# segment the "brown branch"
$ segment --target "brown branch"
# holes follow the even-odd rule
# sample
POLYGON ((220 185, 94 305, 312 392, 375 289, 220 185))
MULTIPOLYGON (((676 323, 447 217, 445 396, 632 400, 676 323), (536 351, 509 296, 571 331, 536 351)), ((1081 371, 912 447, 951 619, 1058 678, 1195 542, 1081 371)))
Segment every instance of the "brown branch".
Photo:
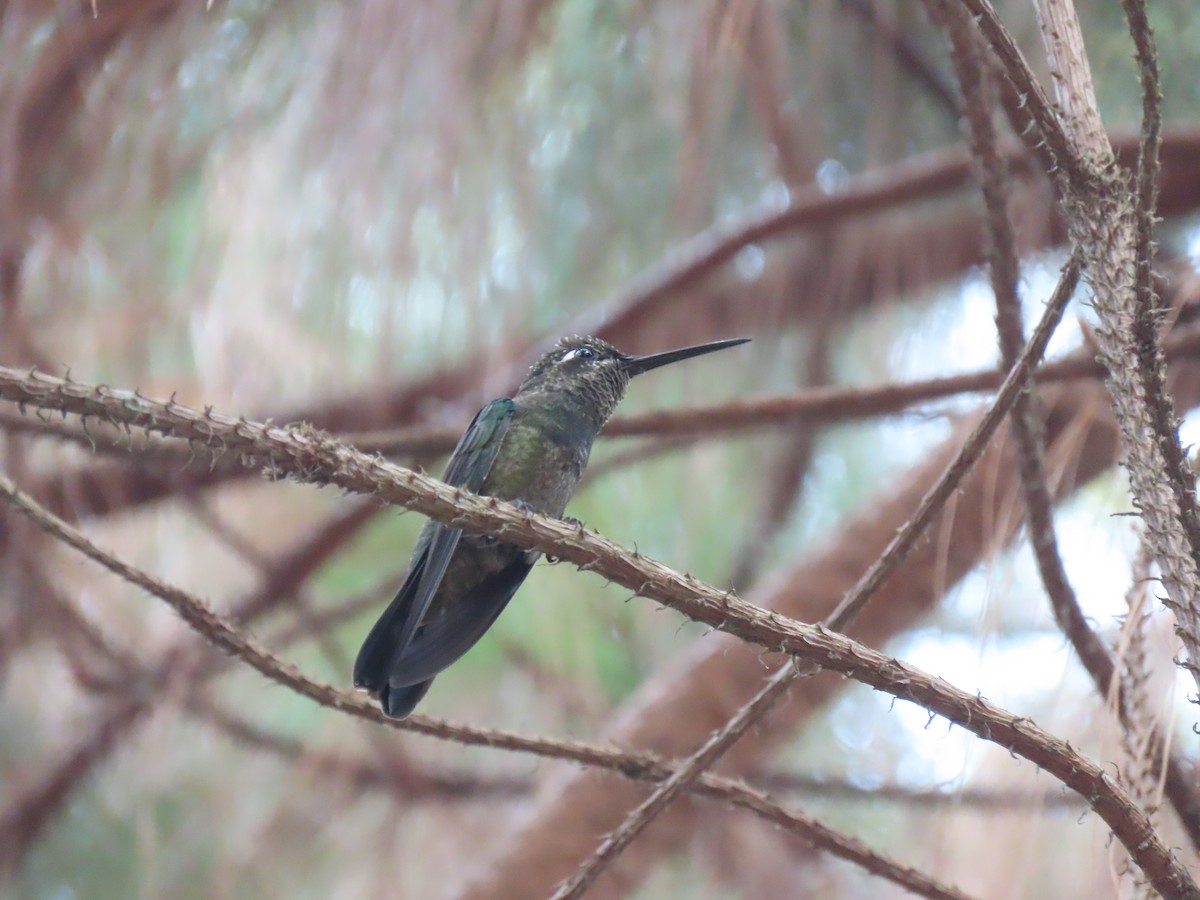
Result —
MULTIPOLYGON (((968 373, 873 387, 828 387, 812 388, 789 395, 736 401, 706 406, 640 413, 614 418, 601 434, 605 437, 701 437, 767 427, 841 423, 904 413, 914 406, 963 394, 993 392, 1003 384, 1005 372, 997 368, 968 373)), ((1033 375, 1035 383, 1046 384, 1105 377, 1106 368, 1084 351, 1065 359, 1044 363, 1033 375)), ((365 443, 351 435, 344 439, 364 452, 390 453, 413 450, 406 432, 378 433, 365 443)), ((1169 360, 1191 359, 1200 354, 1200 329, 1176 336, 1166 343, 1169 360)), ((435 446, 441 453, 451 450, 462 429, 446 429, 435 446)), ((429 431, 422 431, 418 439, 423 449, 432 450, 435 445, 429 431)))
POLYGON ((1150 589, 1149 560, 1142 543, 1132 565, 1132 582, 1125 595, 1126 606, 1125 619, 1116 642, 1116 654, 1119 661, 1119 676, 1109 693, 1110 706, 1122 715, 1120 777, 1130 796, 1154 822, 1159 801, 1157 796, 1162 779, 1163 744, 1162 717, 1154 708, 1159 705, 1152 700, 1151 679, 1153 672, 1147 648, 1147 626, 1152 595, 1150 589))
POLYGON ((578 868, 575 874, 560 886, 552 896, 552 900, 579 900, 600 875, 668 806, 721 758, 782 696, 801 673, 796 661, 790 661, 775 672, 761 690, 718 730, 712 733, 703 746, 685 760, 634 809, 628 813, 624 821, 604 838, 596 849, 578 868))
POLYGON ((992 434, 1028 385, 1030 373, 1037 365, 1073 293, 1080 274, 1079 261, 1073 257, 1065 267, 1041 321, 1019 358, 1006 377, 993 403, 975 428, 958 455, 939 481, 924 497, 909 522, 896 536, 876 563, 862 577, 826 621, 828 627, 841 631, 846 629, 886 578, 890 576, 922 534, 932 515, 944 505, 966 473, 982 453, 992 434))
POLYGON ((1065 178, 1067 184, 1073 188, 1079 188, 1091 181, 1094 173, 1085 161, 1087 157, 1064 127, 1057 113, 1010 34, 1001 22, 989 0, 960 0, 961 4, 970 12, 1001 65, 1005 75, 1017 92, 1057 170, 1052 173, 1065 178))
MULTIPOLYGON (((45 510, 0 475, 0 493, 46 532, 119 576, 169 604, 187 624, 218 647, 234 655, 266 677, 314 701, 319 705, 390 727, 464 743, 532 753, 610 768, 628 777, 661 780, 672 771, 654 757, 614 752, 572 743, 524 737, 486 729, 457 726, 419 715, 400 720, 387 718, 376 705, 307 678, 290 665, 279 660, 254 640, 239 633, 224 619, 195 597, 127 564, 100 549, 73 527, 45 510)), ((708 777, 697 788, 702 795, 717 798, 749 810, 793 831, 808 841, 925 896, 962 898, 962 894, 865 848, 856 841, 798 814, 782 809, 755 790, 727 779, 708 777)))
POLYGON ((1142 91, 1143 120, 1136 169, 1138 235, 1136 247, 1136 282, 1140 306, 1148 312, 1155 306, 1152 281, 1153 261, 1155 253, 1154 236, 1161 164, 1162 130, 1161 109, 1162 95, 1155 43, 1144 0, 1122 0, 1135 48, 1142 91))
POLYGON ((1135 178, 1136 190, 1135 216, 1136 220, 1134 296, 1135 347, 1147 403, 1166 465, 1166 474, 1174 492, 1183 527, 1190 543, 1193 558, 1200 566, 1200 516, 1195 497, 1195 478, 1191 474, 1178 434, 1179 425, 1166 389, 1166 368, 1159 338, 1161 308, 1154 289, 1153 268, 1156 247, 1154 239, 1161 163, 1162 130, 1161 113, 1161 86, 1154 40, 1144 0, 1122 0, 1135 47, 1142 90, 1143 118, 1135 178))
MULTIPOLYGON (((1145 816, 1098 765, 1030 722, 911 667, 818 626, 808 626, 750 606, 732 595, 723 595, 697 581, 674 575, 673 580, 694 596, 696 603, 671 603, 689 615, 761 645, 773 647, 901 698, 910 700, 976 734, 1027 758, 1082 795, 1103 819, 1160 891, 1187 898, 1200 897, 1200 889, 1154 832, 1145 816)), ((107 554, 70 525, 50 514, 0 475, 0 494, 42 529, 127 581, 164 600, 189 624, 217 646, 233 654, 262 675, 328 708, 396 729, 478 745, 528 752, 590 764, 607 765, 628 776, 631 762, 642 763, 657 781, 670 777, 672 770, 650 756, 622 754, 567 742, 556 742, 447 723, 418 714, 402 720, 388 719, 376 705, 307 678, 290 665, 277 659, 251 638, 240 633, 198 599, 107 554)), ((520 546, 544 524, 562 524, 531 515, 525 529, 505 533, 505 540, 520 546)), ((538 548, 567 558, 573 551, 573 542, 538 540, 538 548)), ((502 526, 509 512, 501 507, 493 511, 491 525, 502 526)), ((480 499, 464 494, 459 501, 463 514, 480 499)), ((645 594, 656 600, 661 591, 650 589, 645 594)), ((598 556, 596 569, 606 574, 604 563, 598 556)))
MULTIPOLYGON (((1090 176, 1074 186, 1065 199, 1072 233, 1084 252, 1100 323, 1096 333, 1100 355, 1110 373, 1109 389, 1121 431, 1132 495, 1146 526, 1145 536, 1162 570, 1167 602, 1175 616, 1188 659, 1180 663, 1200 686, 1200 542, 1191 479, 1181 463, 1183 458, 1158 349, 1155 323, 1139 297, 1137 254, 1151 210, 1140 209, 1139 197, 1124 174, 1115 167, 1113 151, 1103 130, 1077 14, 1068 0, 1037 0, 1043 40, 1055 72, 1059 105, 1071 114, 1062 122, 1090 176)), ((1153 48, 1148 30, 1135 35, 1142 66, 1150 64, 1145 52, 1153 48)), ((1140 143, 1153 142, 1153 134, 1146 133, 1140 143)), ((1153 118, 1156 101, 1146 112, 1153 118)), ((1143 154, 1143 166, 1153 161, 1143 154)))
POLYGON ((198 718, 211 724, 237 745, 262 753, 268 753, 291 763, 304 763, 322 780, 334 779, 344 782, 357 791, 380 789, 390 791, 406 803, 421 802, 468 802, 510 799, 525 796, 532 790, 533 782, 529 777, 490 774, 486 776, 459 773, 422 770, 413 777, 398 778, 393 761, 360 759, 310 748, 296 738, 268 731, 255 723, 223 709, 209 698, 193 696, 187 703, 188 711, 198 718))
MULTIPOLYGON (((924 496, 915 513, 891 541, 884 552, 822 624, 835 631, 846 631, 889 575, 897 569, 981 455, 1010 408, 1023 396, 1029 375, 1037 365, 1075 289, 1079 275, 1078 261, 1072 259, 1065 269, 1035 334, 1016 360, 994 402, 933 488, 924 496)), ((680 767, 629 814, 555 894, 555 900, 573 900, 581 895, 603 871, 698 775, 716 762, 752 725, 765 715, 794 681, 803 676, 815 674, 816 668, 790 661, 776 671, 766 685, 680 767)))
MULTIPOLYGON (((1015 365, 1024 342, 1021 306, 1017 288, 1018 265, 1014 236, 1007 209, 1008 182, 1004 162, 999 153, 990 111, 994 108, 986 80, 986 70, 972 23, 959 8, 947 5, 940 8, 939 17, 950 38, 954 65, 964 96, 965 121, 972 152, 978 163, 978 177, 988 222, 990 275, 997 306, 996 316, 1002 364, 1008 369, 1015 365)), ((1032 389, 1018 398, 1012 410, 1012 427, 1017 449, 1018 468, 1028 519, 1030 540, 1038 570, 1055 618, 1103 698, 1116 689, 1114 663, 1106 645, 1089 624, 1067 576, 1058 548, 1053 519, 1053 500, 1048 484, 1042 437, 1034 407, 1036 392, 1032 389)), ((1187 779, 1182 761, 1170 753, 1167 789, 1194 846, 1200 847, 1200 822, 1194 814, 1200 807, 1200 787, 1187 779)), ((1118 695, 1116 705, 1121 720, 1129 722, 1126 704, 1118 695)))
MULTIPOLYGON (((270 554, 258 548, 249 537, 239 534, 199 497, 189 497, 188 510, 224 546, 250 565, 266 584, 270 584, 277 566, 270 554)), ((314 639, 322 655, 334 671, 348 669, 350 664, 342 647, 326 632, 316 624, 317 618, 309 593, 301 588, 292 593, 292 611, 299 626, 314 639)), ((360 504, 349 516, 340 516, 332 520, 340 525, 338 530, 347 529, 349 534, 357 533, 381 508, 368 502, 360 504)), ((316 558, 320 560, 328 559, 328 554, 318 551, 316 558)), ((336 545, 341 543, 336 533, 331 542, 336 545)))
POLYGON ((1026 811, 1044 808, 1048 811, 1062 809, 1077 809, 1084 805, 1079 796, 1061 791, 1024 791, 1017 789, 996 790, 977 788, 962 788, 954 791, 924 790, 893 784, 872 785, 868 788, 853 780, 771 772, 750 775, 747 780, 753 785, 773 793, 799 791, 807 795, 840 801, 895 802, 914 807, 936 809, 940 811, 959 806, 997 812, 1016 809, 1026 811))
MULTIPOLYGON (((358 790, 380 788, 391 790, 406 801, 465 801, 503 799, 529 795, 537 787, 534 778, 514 775, 479 775, 471 773, 421 772, 421 781, 415 785, 396 780, 390 762, 329 753, 308 747, 298 739, 272 732, 217 706, 211 698, 197 697, 188 701, 186 711, 216 727, 235 743, 253 751, 270 754, 290 763, 305 760, 320 776, 341 779, 358 790)), ((845 778, 804 775, 776 771, 750 774, 745 783, 765 793, 800 793, 806 797, 868 803, 888 802, 939 813, 951 808, 968 808, 988 813, 1009 811, 1057 813, 1061 809, 1077 810, 1087 805, 1075 794, 1062 791, 1025 791, 1014 789, 961 788, 953 791, 918 789, 896 784, 865 786, 845 778)))
MULTIPOLYGON (((1071 162, 1081 167, 1084 177, 1074 186, 1079 190, 1112 164, 1113 159, 1096 100, 1093 80, 1080 25, 1072 0, 1036 0, 1035 9, 1041 29, 1042 41, 1054 86, 1057 108, 1054 112, 1056 122, 1071 149, 1071 162)), ((997 40, 989 33, 994 49, 997 40)))
MULTIPOLYGON (((1020 299, 1017 292, 1017 263, 1012 230, 1006 207, 1006 182, 1004 165, 996 151, 996 140, 990 114, 991 106, 983 86, 984 70, 969 19, 950 8, 944 22, 952 45, 952 55, 966 101, 968 136, 980 168, 978 176, 986 210, 989 238, 990 275, 996 300, 996 316, 1002 364, 1011 369, 1024 342, 1020 299)), ((1050 599, 1055 619, 1094 679, 1107 662, 1109 679, 1113 671, 1107 649, 1088 624, 1067 578, 1058 551, 1041 439, 1037 429, 1032 393, 1019 398, 1013 409, 1013 430, 1018 448, 1018 466, 1029 522, 1031 542, 1043 585, 1050 599)), ((1104 696, 1110 687, 1109 680, 1096 680, 1096 686, 1104 696)))

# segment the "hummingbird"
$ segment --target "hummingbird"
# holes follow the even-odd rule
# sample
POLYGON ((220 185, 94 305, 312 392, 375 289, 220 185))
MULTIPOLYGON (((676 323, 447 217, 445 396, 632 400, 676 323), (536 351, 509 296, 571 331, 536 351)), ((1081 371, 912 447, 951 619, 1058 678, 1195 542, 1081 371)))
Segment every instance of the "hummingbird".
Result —
MULTIPOLYGON (((629 356, 595 336, 566 337, 534 363, 512 397, 493 400, 476 414, 449 458, 442 480, 448 484, 514 503, 529 511, 560 519, 585 470, 593 441, 623 397, 632 378, 671 363, 745 343, 750 339, 728 339, 645 356, 629 356)), ((461 658, 489 629, 517 591, 541 554, 511 546, 492 536, 471 534, 451 525, 429 521, 419 535, 404 583, 366 638, 354 665, 353 684, 378 700, 387 717, 405 718, 428 691, 434 676, 461 658)))

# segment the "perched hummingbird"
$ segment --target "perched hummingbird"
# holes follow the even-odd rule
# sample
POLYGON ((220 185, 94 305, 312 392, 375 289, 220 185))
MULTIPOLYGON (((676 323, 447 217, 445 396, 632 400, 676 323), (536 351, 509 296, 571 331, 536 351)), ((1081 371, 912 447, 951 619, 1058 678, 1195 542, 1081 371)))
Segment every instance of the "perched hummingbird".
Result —
MULTIPOLYGON (((744 343, 749 339, 731 339, 640 357, 625 356, 605 341, 590 336, 566 337, 532 366, 513 397, 493 400, 477 413, 449 459, 442 480, 451 485, 512 502, 544 515, 560 518, 586 467, 592 443, 624 395, 631 378, 664 365, 744 343)), ((419 535, 405 582, 364 641, 354 667, 354 684, 377 698, 388 717, 401 718, 409 714, 428 690, 435 675, 462 657, 489 629, 520 586, 540 555, 498 541, 495 537, 463 533, 462 529, 430 520, 419 535)))

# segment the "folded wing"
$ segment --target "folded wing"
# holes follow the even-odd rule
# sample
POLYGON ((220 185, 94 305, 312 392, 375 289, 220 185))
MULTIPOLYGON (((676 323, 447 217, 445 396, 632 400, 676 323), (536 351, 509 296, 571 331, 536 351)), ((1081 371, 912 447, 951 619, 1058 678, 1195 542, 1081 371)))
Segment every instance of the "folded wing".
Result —
MULTIPOLYGON (((394 684, 415 683, 396 681, 392 676, 397 665, 404 657, 441 583, 461 536, 461 528, 430 522, 419 539, 412 566, 400 590, 370 632, 357 657, 354 672, 354 684, 375 693, 391 680, 394 684)), ((514 408, 512 399, 494 400, 477 413, 453 452, 442 478, 447 484, 478 492, 495 461, 500 446, 512 420, 514 408)))

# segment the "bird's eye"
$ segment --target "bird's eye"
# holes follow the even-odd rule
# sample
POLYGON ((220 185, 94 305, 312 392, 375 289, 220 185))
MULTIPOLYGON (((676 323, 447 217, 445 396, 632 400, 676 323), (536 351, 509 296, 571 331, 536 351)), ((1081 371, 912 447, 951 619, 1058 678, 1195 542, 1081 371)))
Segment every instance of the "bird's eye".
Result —
POLYGON ((595 351, 587 347, 580 347, 570 351, 564 355, 562 362, 567 362, 576 359, 580 359, 587 360, 595 358, 595 351))

